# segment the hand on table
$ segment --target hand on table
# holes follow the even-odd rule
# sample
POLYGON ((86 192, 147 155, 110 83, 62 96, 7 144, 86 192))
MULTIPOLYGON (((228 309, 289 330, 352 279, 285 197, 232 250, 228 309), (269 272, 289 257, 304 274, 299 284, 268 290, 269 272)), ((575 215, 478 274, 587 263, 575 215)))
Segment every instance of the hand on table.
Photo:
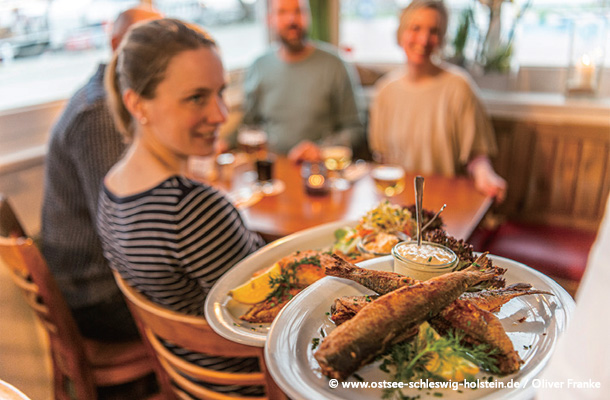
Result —
POLYGON ((321 150, 317 145, 310 141, 302 141, 291 149, 288 154, 288 159, 293 162, 297 163, 305 161, 320 161, 322 157, 321 156, 321 150))
POLYGON ((486 157, 477 157, 470 163, 468 167, 474 180, 476 189, 487 196, 494 197, 496 202, 499 204, 503 202, 506 196, 507 182, 495 172, 488 158, 486 157))

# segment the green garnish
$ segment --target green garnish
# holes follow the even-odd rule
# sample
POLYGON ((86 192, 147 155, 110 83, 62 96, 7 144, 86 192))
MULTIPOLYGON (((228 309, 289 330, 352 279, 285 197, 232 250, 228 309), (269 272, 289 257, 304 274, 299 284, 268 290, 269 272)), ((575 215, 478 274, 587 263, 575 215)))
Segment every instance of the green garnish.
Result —
MULTIPOLYGON (((299 266, 309 264, 321 267, 319 256, 308 256, 289 264, 284 267, 279 275, 271 275, 269 281, 270 286, 273 288, 272 292, 267 296, 266 300, 276 299, 278 303, 282 302, 286 297, 289 301, 293 297, 290 290, 299 288, 296 274, 299 266)), ((270 305, 275 307, 275 302, 270 305)))
MULTIPOLYGON (((398 382, 405 382, 422 379, 439 380, 444 379, 426 370, 425 365, 435 352, 439 358, 448 360, 454 357, 459 357, 467 359, 485 370, 495 373, 499 372, 494 360, 493 355, 497 353, 497 349, 492 349, 486 344, 479 345, 472 347, 462 344, 463 335, 450 333, 446 336, 439 338, 434 330, 429 326, 417 336, 413 340, 402 342, 393 346, 383 359, 379 367, 382 371, 392 374, 391 380, 398 382)), ((383 399, 403 399, 404 395, 399 388, 388 388, 383 391, 383 399)))
POLYGON ((311 349, 313 350, 319 345, 320 341, 320 339, 318 338, 313 338, 312 341, 312 347, 311 349))

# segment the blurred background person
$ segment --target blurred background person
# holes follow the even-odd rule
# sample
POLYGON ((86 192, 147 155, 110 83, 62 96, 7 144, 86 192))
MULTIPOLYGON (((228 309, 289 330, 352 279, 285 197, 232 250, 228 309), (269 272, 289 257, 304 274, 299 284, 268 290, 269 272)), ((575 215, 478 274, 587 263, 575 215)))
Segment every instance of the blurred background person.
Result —
MULTIPOLYGON (((203 306, 206 297, 215 282, 236 263, 263 245, 262 238, 246 229, 239 213, 229 201, 216 189, 188 178, 188 156, 207 156, 213 153, 220 125, 226 121, 227 111, 223 96, 226 83, 223 65, 214 42, 198 29, 175 19, 161 19, 138 26, 131 30, 116 53, 106 72, 106 87, 116 126, 130 144, 125 154, 105 177, 99 203, 98 224, 105 255, 113 269, 119 272, 126 282, 152 301, 169 309, 191 315, 204 316, 203 306)), ((258 360, 212 357, 169 346, 178 355, 191 362, 214 369, 230 371, 252 371, 258 369, 258 360)), ((209 386, 213 391, 259 393, 262 387, 209 386)))
POLYGON ((556 350, 540 378, 552 382, 563 383, 560 388, 546 387, 538 390, 536 400, 570 400, 575 399, 590 400, 607 399, 610 385, 610 366, 608 362, 610 355, 610 344, 607 337, 610 323, 603 313, 610 303, 610 292, 607 287, 610 282, 610 270, 607 265, 610 258, 610 195, 606 203, 605 214, 599 229, 596 240, 590 252, 585 272, 576 297, 576 307, 568 329, 559 339, 556 350), (568 385, 569 380, 580 383, 598 382, 601 388, 587 388, 577 385, 568 385))
POLYGON ((370 109, 369 145, 376 160, 383 162, 402 165, 407 171, 428 174, 441 174, 447 176, 468 173, 473 177, 477 190, 501 202, 505 197, 506 181, 496 174, 489 159, 497 150, 493 128, 476 93, 476 86, 467 73, 458 67, 440 62, 438 56, 447 30, 448 14, 444 2, 436 0, 414 0, 402 11, 396 37, 406 56, 406 68, 383 78, 377 85, 376 94, 370 109))
MULTIPOLYGON (((106 64, 101 64, 86 85, 77 91, 70 100, 51 132, 45 168, 44 198, 42 216, 42 251, 65 297, 83 336, 104 341, 125 341, 139 338, 139 334, 105 259, 95 225, 100 188, 104 176, 124 152, 125 146, 122 137, 115 127, 107 105, 103 80, 106 64)), ((161 18, 159 13, 151 9, 133 8, 121 13, 113 25, 110 40, 111 47, 114 52, 130 26, 140 21, 161 18)))
POLYGON ((277 38, 278 44, 256 60, 248 70, 245 79, 244 124, 259 126, 269 135, 269 144, 272 151, 288 155, 292 160, 320 159, 319 144, 340 144, 358 147, 365 141, 363 128, 357 105, 357 96, 361 89, 356 74, 339 57, 335 49, 329 45, 310 41, 307 36, 311 18, 308 2, 304 0, 271 0, 268 18, 269 28, 277 38))

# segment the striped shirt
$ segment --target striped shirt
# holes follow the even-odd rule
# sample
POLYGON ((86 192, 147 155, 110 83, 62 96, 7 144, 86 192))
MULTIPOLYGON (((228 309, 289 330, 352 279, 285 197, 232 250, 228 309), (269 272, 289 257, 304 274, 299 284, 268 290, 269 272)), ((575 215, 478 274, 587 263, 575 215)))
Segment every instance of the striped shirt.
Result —
POLYGON ((260 247, 263 243, 260 237, 246 229, 238 212, 226 198, 214 189, 182 177, 175 176, 169 178, 150 190, 127 197, 116 197, 105 186, 100 195, 100 206, 98 218, 98 229, 102 238, 104 253, 112 268, 118 271, 128 284, 138 290, 154 302, 173 310, 192 315, 203 315, 203 306, 206 296, 217 279, 243 258, 260 247))
MULTIPOLYGON (((102 239, 104 254, 112 268, 119 272, 125 281, 154 302, 172 310, 192 315, 204 316, 203 307, 206 296, 217 279, 243 258, 264 244, 260 236, 247 230, 238 212, 230 202, 215 189, 180 176, 173 176, 151 189, 135 195, 124 197, 115 196, 104 186, 100 194, 98 218, 98 230, 102 239)), ((244 371, 258 369, 256 359, 230 359, 194 353, 168 345, 175 354, 199 365, 220 370, 244 371)), ((237 389, 230 386, 221 391, 247 392, 253 390, 248 388, 237 389)))

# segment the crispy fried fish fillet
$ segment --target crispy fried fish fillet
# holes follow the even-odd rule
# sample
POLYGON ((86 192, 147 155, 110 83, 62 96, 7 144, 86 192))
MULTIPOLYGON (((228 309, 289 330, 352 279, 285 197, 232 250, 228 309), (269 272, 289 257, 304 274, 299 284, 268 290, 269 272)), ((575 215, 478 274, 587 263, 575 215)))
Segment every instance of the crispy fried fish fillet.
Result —
POLYGON ((334 253, 335 254, 347 261, 351 263, 357 263, 373 258, 374 256, 368 254, 364 254, 358 251, 354 251, 354 252, 348 254, 335 250, 334 253))
POLYGON ((297 286, 304 288, 325 276, 325 268, 335 261, 330 256, 330 254, 319 251, 311 250, 305 251, 297 251, 277 261, 283 273, 289 269, 294 268, 296 273, 297 286))
POLYGON ((271 323, 288 301, 306 287, 325 276, 324 272, 327 266, 334 263, 334 259, 331 258, 329 254, 318 251, 308 250, 310 251, 297 251, 285 257, 278 261, 283 274, 288 272, 292 269, 294 273, 294 287, 289 288, 285 294, 279 299, 275 297, 268 298, 264 301, 253 305, 240 319, 252 323, 271 323))
MULTIPOLYGON (((332 260, 326 266, 325 274, 331 276, 349 279, 358 283, 380 294, 386 294, 400 287, 417 283, 418 281, 414 279, 394 272, 378 271, 361 268, 356 266, 335 254, 331 254, 332 260)), ((495 276, 478 286, 484 286, 490 282, 493 287, 501 287, 505 284, 502 276, 507 270, 493 265, 486 252, 476 259, 473 263, 479 270, 486 271, 493 270, 495 276)))
POLYGON ((468 288, 480 282, 493 277, 493 272, 480 271, 473 267, 465 270, 443 275, 411 286, 404 286, 393 291, 368 304, 353 318, 338 327, 328 335, 314 354, 324 375, 337 379, 344 379, 361 367, 367 364, 393 344, 404 339, 406 332, 413 329, 426 320, 434 316, 454 301, 468 288))
MULTIPOLYGON (((501 306, 516 297, 527 295, 542 294, 553 295, 551 292, 533 289, 530 284, 524 283, 517 283, 502 289, 485 290, 477 292, 466 292, 461 295, 460 299, 469 301, 481 309, 486 311, 495 312, 500 310, 501 306)), ((367 295, 365 296, 344 296, 336 299, 331 308, 331 319, 338 325, 353 317, 356 313, 370 302, 378 298, 378 295, 367 295)))
POLYGON ((348 262, 335 254, 331 255, 333 261, 327 265, 325 271, 326 275, 349 279, 358 283, 380 294, 385 294, 393 291, 401 287, 412 285, 420 281, 392 272, 380 271, 376 271, 358 267, 348 262))
POLYGON ((298 288, 290 289, 290 290, 279 302, 277 298, 269 298, 262 302, 254 305, 243 315, 240 318, 241 320, 252 323, 272 323, 279 312, 295 295, 299 293, 302 289, 298 288))
POLYGON ((499 319, 493 314, 476 306, 471 300, 458 299, 444 309, 436 316, 428 320, 431 326, 441 335, 445 335, 449 332, 456 333, 466 333, 462 341, 471 345, 487 344, 494 352, 492 356, 496 361, 496 366, 502 375, 510 374, 519 370, 521 364, 523 363, 506 333, 499 319))
POLYGON ((460 296, 460 299, 469 300, 481 309, 492 312, 499 311, 501 307, 513 298, 528 295, 542 294, 549 295, 554 295, 550 292, 541 290, 533 289, 531 285, 527 283, 516 283, 502 289, 484 290, 477 292, 467 292, 460 296))

